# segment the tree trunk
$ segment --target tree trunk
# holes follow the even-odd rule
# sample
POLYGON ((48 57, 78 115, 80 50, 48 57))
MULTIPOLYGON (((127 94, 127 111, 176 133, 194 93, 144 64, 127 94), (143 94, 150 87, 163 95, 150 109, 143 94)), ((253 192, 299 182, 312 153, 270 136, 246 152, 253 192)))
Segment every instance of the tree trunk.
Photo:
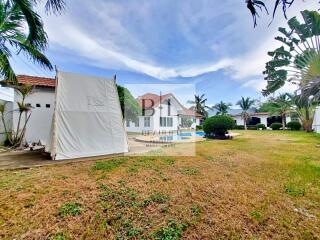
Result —
POLYGON ((305 118, 304 128, 307 132, 311 132, 312 130, 312 120, 310 119, 310 115, 309 108, 307 107, 305 107, 306 119, 305 118))
POLYGON ((245 117, 244 122, 244 129, 247 130, 247 119, 245 117))
POLYGON ((6 126, 6 123, 4 118, 4 114, 2 113, 1 112, 1 117, 3 124, 6 136, 10 143, 11 145, 12 143, 11 136, 9 134, 8 130, 6 126))
POLYGON ((286 123, 285 119, 286 121, 286 114, 282 115, 282 130, 285 130, 286 123))

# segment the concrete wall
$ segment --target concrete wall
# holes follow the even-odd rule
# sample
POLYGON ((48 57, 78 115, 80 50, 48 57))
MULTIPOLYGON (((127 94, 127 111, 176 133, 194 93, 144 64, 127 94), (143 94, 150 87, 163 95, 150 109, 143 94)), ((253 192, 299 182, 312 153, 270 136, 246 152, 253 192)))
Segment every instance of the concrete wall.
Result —
MULTIPOLYGON (((0 102, 5 104, 5 110, 4 117, 7 129, 7 131, 11 131, 12 127, 13 115, 13 102, 11 102, 0 100, 0 102)), ((6 136, 2 120, 0 118, 0 144, 2 145, 6 139, 6 136)))
MULTIPOLYGON (((26 133, 26 137, 25 139, 28 143, 37 142, 40 140, 46 143, 50 133, 52 118, 54 110, 54 106, 55 94, 53 88, 41 88, 39 87, 34 89, 32 93, 26 98, 25 103, 29 103, 32 107, 31 112, 31 116, 27 125, 26 133), (48 104, 51 106, 46 106, 48 104)), ((19 116, 19 111, 14 111, 13 118, 13 123, 14 129, 17 129, 18 122, 19 116)), ((14 97, 14 104, 13 108, 18 109, 17 101, 21 101, 21 97, 15 90, 14 97)), ((22 115, 21 121, 20 128, 22 128, 25 120, 25 114, 22 115)))
MULTIPOLYGON (((267 115, 257 115, 251 114, 250 117, 260 118, 258 119, 260 119, 260 123, 265 125, 266 127, 267 125, 267 119, 271 116, 267 115)), ((236 121, 236 125, 244 125, 244 121, 242 117, 238 115, 234 116, 231 117, 236 121)), ((291 117, 290 116, 286 116, 286 123, 290 122, 291 121, 291 117)))
POLYGON ((313 126, 312 126, 314 130, 316 133, 320 133, 320 106, 318 106, 315 112, 313 123, 313 126))

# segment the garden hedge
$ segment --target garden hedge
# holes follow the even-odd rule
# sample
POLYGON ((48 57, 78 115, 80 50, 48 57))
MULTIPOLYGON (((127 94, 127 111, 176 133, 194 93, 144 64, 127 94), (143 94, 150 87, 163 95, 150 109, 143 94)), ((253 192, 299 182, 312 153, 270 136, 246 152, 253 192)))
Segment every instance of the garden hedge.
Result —
POLYGON ((206 119, 203 125, 203 129, 207 136, 213 136, 211 135, 218 136, 224 136, 228 130, 233 129, 234 127, 234 121, 231 117, 222 115, 216 115, 218 116, 213 116, 209 118, 206 119))

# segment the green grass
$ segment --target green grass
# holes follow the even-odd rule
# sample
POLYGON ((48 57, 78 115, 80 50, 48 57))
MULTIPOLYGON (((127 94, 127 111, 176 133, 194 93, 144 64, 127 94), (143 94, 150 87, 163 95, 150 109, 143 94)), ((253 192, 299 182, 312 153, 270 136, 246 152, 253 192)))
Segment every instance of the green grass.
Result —
POLYGON ((75 216, 80 215, 83 210, 81 206, 81 204, 74 202, 69 202, 71 203, 66 203, 62 205, 59 209, 59 215, 63 217, 70 215, 71 216, 75 216))
POLYGON ((93 170, 102 170, 108 172, 109 172, 117 168, 123 164, 124 164, 128 161, 127 160, 126 158, 121 158, 117 159, 111 159, 103 161, 96 162, 93 168, 95 169, 93 170))
POLYGON ((236 131, 242 134, 232 140, 224 141, 212 140, 196 143, 196 156, 189 157, 181 156, 169 157, 163 155, 178 153, 191 148, 190 144, 178 144, 174 147, 157 150, 157 156, 120 157, 93 162, 91 161, 14 171, 0 171, 0 238, 7 239, 183 239, 317 239, 320 235, 320 147, 320 136, 303 132, 285 131, 236 131))

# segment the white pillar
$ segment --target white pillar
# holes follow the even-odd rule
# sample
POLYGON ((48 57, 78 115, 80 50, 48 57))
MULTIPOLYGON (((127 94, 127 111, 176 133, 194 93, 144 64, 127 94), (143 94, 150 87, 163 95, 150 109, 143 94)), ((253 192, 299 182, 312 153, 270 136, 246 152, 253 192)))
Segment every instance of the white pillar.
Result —
POLYGON ((267 128, 267 118, 269 117, 265 116, 261 116, 260 119, 261 124, 264 124, 267 128))
POLYGON ((291 116, 290 115, 286 115, 286 123, 291 122, 291 116))

